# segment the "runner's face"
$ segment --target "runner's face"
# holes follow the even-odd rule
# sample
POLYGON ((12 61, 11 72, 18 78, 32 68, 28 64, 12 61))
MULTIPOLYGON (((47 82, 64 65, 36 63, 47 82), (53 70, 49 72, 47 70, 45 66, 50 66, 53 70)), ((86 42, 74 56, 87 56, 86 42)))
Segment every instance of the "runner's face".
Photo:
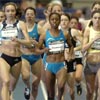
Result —
POLYGON ((35 12, 33 10, 29 9, 26 11, 25 17, 26 21, 34 21, 35 19, 35 12))
POLYGON ((11 5, 7 5, 5 8, 5 12, 6 18, 16 18, 16 10, 15 6, 11 5))
POLYGON ((98 10, 100 10, 100 4, 95 4, 97 5, 94 5, 93 9, 92 7, 92 12, 98 10))
POLYGON ((55 5, 52 9, 52 13, 53 12, 57 13, 61 15, 62 14, 62 10, 60 6, 59 5, 55 5))
POLYGON ((47 11, 47 18, 49 16, 51 12, 51 8, 52 8, 50 5, 46 11, 47 11))
POLYGON ((1 22, 5 19, 5 15, 4 12, 0 12, 0 22, 1 22))
POLYGON ((69 22, 69 20, 67 16, 63 15, 61 15, 61 24, 60 24, 63 29, 64 29, 68 28, 69 22))
POLYGON ((77 29, 78 27, 78 21, 77 20, 73 18, 73 19, 70 20, 70 27, 73 28, 77 29))
POLYGON ((95 13, 92 18, 93 25, 98 27, 99 26, 100 28, 100 13, 95 13))
POLYGON ((60 23, 60 19, 58 15, 56 14, 52 14, 50 17, 49 22, 50 20, 50 24, 52 28, 58 28, 58 27, 60 23))
POLYGON ((50 6, 46 9, 48 10, 44 10, 44 15, 48 18, 51 12, 51 6, 50 6))

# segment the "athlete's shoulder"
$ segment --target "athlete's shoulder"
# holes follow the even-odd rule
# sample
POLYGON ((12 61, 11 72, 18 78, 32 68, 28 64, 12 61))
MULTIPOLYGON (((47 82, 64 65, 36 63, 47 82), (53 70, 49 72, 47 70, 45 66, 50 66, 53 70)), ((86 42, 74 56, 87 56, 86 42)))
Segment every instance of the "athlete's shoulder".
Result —
POLYGON ((41 30, 42 28, 43 27, 39 24, 34 24, 37 25, 38 30, 41 30))
POLYGON ((65 38, 69 35, 68 32, 69 31, 65 31, 61 30, 65 38))
POLYGON ((71 32, 74 33, 78 32, 78 29, 72 28, 71 27, 71 32))
POLYGON ((79 29, 76 29, 72 28, 71 31, 72 35, 75 36, 81 35, 81 33, 79 29))
POLYGON ((37 23, 37 27, 39 35, 47 33, 46 32, 46 31, 43 27, 38 24, 37 23))
POLYGON ((84 33, 86 31, 90 31, 91 29, 91 27, 86 27, 84 33))
POLYGON ((40 20, 38 23, 38 25, 43 26, 44 25, 46 21, 44 20, 40 20))
POLYGON ((4 25, 4 22, 0 22, 0 29, 1 31, 4 25))
POLYGON ((0 22, 0 28, 2 26, 2 22, 0 22))
POLYGON ((84 32, 83 34, 85 37, 89 36, 90 32, 90 29, 92 28, 88 27, 87 27, 84 32))
POLYGON ((18 20, 19 24, 24 24, 26 23, 22 20, 18 20))
POLYGON ((19 28, 26 28, 26 23, 24 21, 20 20, 19 21, 19 28))

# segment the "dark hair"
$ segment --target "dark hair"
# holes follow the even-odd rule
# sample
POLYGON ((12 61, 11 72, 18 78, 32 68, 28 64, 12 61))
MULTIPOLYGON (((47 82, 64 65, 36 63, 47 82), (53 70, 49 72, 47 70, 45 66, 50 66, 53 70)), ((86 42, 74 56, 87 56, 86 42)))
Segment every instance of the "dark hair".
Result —
POLYGON ((77 21, 78 23, 79 21, 78 17, 75 16, 71 16, 70 21, 72 19, 76 19, 77 21))
POLYGON ((26 14, 27 10, 29 10, 29 9, 34 11, 34 12, 36 16, 36 12, 35 8, 31 7, 28 7, 26 8, 24 13, 26 14))
POLYGON ((16 13, 17 18, 20 19, 22 15, 22 10, 19 8, 17 8, 16 13))
POLYGON ((67 13, 65 13, 61 14, 67 17, 68 17, 69 21, 70 19, 70 15, 67 13))
POLYGON ((55 12, 54 13, 50 13, 49 18, 50 21, 50 17, 54 14, 58 15, 59 19, 61 19, 61 15, 55 12))
POLYGON ((91 8, 93 9, 93 7, 97 4, 99 4, 100 6, 100 2, 98 1, 96 1, 93 3, 91 8))
MULTIPOLYGON (((95 13, 100 13, 100 10, 95 10, 97 11, 93 11, 91 15, 92 18, 95 13)), ((93 24, 92 19, 89 24, 89 28, 91 26, 93 26, 93 24)))

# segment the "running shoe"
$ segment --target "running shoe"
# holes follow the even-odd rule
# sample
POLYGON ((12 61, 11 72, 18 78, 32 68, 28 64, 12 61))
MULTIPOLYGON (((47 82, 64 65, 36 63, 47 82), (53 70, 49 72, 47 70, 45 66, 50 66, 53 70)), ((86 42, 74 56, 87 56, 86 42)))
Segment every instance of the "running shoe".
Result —
POLYGON ((30 98, 30 89, 29 88, 25 88, 24 96, 26 100, 29 100, 30 98))
POLYGON ((79 94, 79 97, 82 93, 82 89, 81 84, 80 84, 76 86, 78 96, 79 94))

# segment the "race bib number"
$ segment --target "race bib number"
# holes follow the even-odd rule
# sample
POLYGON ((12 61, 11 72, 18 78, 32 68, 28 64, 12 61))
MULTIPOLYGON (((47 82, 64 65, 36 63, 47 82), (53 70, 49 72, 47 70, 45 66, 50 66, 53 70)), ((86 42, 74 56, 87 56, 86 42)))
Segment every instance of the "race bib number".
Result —
POLYGON ((49 50, 50 48, 49 52, 55 53, 59 53, 64 51, 64 41, 53 41, 55 42, 50 42, 49 45, 49 50))
POLYGON ((81 51, 75 51, 75 58, 82 58, 83 56, 81 51))
POLYGON ((100 50, 100 39, 99 39, 95 41, 94 42, 91 47, 93 49, 95 49, 100 50))
POLYGON ((6 29, 8 30, 2 30, 1 35, 3 37, 15 37, 19 34, 18 33, 16 29, 8 29, 10 30, 6 29))
POLYGON ((77 40, 76 42, 76 46, 80 46, 81 45, 80 41, 77 40))

